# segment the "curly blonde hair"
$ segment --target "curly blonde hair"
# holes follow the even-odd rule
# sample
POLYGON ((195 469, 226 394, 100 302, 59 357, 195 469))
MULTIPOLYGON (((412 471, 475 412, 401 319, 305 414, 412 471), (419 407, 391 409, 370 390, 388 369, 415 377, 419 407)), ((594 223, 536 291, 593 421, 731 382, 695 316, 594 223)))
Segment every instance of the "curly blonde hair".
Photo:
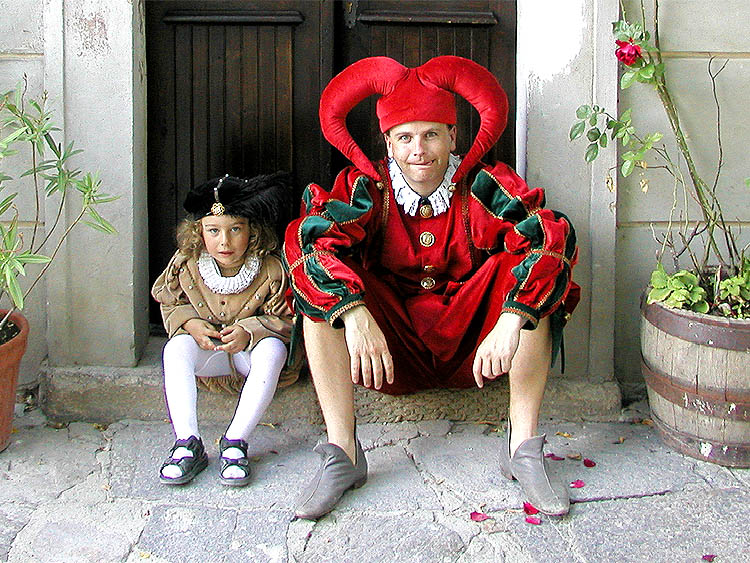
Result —
MULTIPOLYGON (((202 233, 201 219, 195 220, 186 217, 178 226, 176 235, 178 248, 184 255, 197 260, 205 248, 202 233)), ((249 240, 246 255, 255 255, 262 257, 278 248, 278 240, 273 230, 264 223, 254 223, 248 220, 249 230, 249 240)))

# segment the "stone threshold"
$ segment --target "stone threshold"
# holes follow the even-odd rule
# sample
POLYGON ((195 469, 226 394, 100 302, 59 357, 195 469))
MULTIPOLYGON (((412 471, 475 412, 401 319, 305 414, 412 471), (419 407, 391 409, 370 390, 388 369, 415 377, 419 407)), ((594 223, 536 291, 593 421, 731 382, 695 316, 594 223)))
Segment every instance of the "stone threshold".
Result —
MULTIPOLYGON (((164 400, 161 364, 161 351, 165 338, 151 338, 138 366, 131 368, 99 366, 43 367, 40 389, 40 402, 45 413, 50 419, 61 422, 80 421, 107 424, 127 418, 147 421, 166 420, 168 415, 164 400)), ((394 422, 444 419, 462 421, 499 423, 508 409, 508 385, 506 380, 477 389, 428 391, 396 397, 357 387, 355 394, 357 422, 394 422)), ((547 419, 578 421, 616 421, 620 413, 620 389, 614 381, 564 376, 549 377, 541 417, 547 419)), ((323 422, 311 380, 306 374, 296 383, 278 391, 264 418, 265 423, 276 424, 293 419, 300 419, 317 424, 323 422)), ((237 398, 236 394, 201 391, 199 395, 199 420, 203 423, 227 423, 235 409, 237 398)))

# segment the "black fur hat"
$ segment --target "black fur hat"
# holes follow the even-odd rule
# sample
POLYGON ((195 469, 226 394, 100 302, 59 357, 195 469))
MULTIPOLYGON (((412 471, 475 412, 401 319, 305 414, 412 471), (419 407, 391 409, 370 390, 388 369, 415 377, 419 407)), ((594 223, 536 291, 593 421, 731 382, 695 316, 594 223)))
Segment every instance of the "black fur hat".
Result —
POLYGON ((212 179, 191 189, 188 193, 182 207, 197 220, 208 215, 228 215, 245 217, 252 222, 264 223, 276 230, 283 230, 289 218, 292 187, 291 175, 286 172, 277 172, 272 174, 260 175, 250 178, 240 178, 227 175, 212 179))

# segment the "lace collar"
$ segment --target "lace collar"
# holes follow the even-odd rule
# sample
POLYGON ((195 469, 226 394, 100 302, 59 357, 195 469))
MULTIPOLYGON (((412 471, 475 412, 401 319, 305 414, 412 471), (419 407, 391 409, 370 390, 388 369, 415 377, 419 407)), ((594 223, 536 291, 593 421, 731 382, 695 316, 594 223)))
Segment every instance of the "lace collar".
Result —
POLYGON ((448 210, 455 185, 450 181, 461 162, 461 158, 450 153, 449 162, 442 183, 429 197, 423 198, 410 187, 399 167, 395 160, 391 158, 387 158, 387 165, 396 200, 407 215, 416 216, 422 199, 427 199, 433 209, 433 217, 448 210))
POLYGON ((260 269, 261 259, 255 255, 247 257, 239 272, 235 276, 227 277, 222 276, 217 263, 207 252, 203 252, 197 261, 198 269, 204 283, 212 292, 224 295, 240 293, 249 287, 256 277, 260 269))

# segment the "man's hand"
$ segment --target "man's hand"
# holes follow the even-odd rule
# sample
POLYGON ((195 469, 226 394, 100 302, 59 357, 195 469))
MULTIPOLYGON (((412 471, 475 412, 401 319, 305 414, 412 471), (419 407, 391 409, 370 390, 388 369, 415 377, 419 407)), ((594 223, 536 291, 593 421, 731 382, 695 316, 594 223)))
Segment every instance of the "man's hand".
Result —
POLYGON ((223 328, 220 333, 220 339, 224 344, 216 346, 215 350, 219 350, 227 352, 231 354, 235 354, 244 350, 247 346, 250 340, 250 334, 241 326, 236 324, 223 328))
POLYGON ((390 384, 394 380, 392 359, 383 333, 370 313, 365 306, 357 306, 341 315, 345 328, 345 338, 350 358, 350 370, 353 383, 358 384, 361 374, 364 387, 370 387, 374 384, 375 389, 381 389, 384 374, 385 380, 390 384))
POLYGON ((484 383, 483 378, 494 379, 502 374, 510 371, 513 358, 519 345, 520 331, 527 320, 520 316, 512 313, 502 313, 496 324, 479 346, 473 364, 473 372, 477 386, 482 389, 484 383))
POLYGON ((192 336, 201 349, 208 350, 215 350, 217 345, 210 339, 212 338, 221 339, 221 334, 208 322, 199 318, 194 318, 187 321, 183 324, 183 328, 192 336))

